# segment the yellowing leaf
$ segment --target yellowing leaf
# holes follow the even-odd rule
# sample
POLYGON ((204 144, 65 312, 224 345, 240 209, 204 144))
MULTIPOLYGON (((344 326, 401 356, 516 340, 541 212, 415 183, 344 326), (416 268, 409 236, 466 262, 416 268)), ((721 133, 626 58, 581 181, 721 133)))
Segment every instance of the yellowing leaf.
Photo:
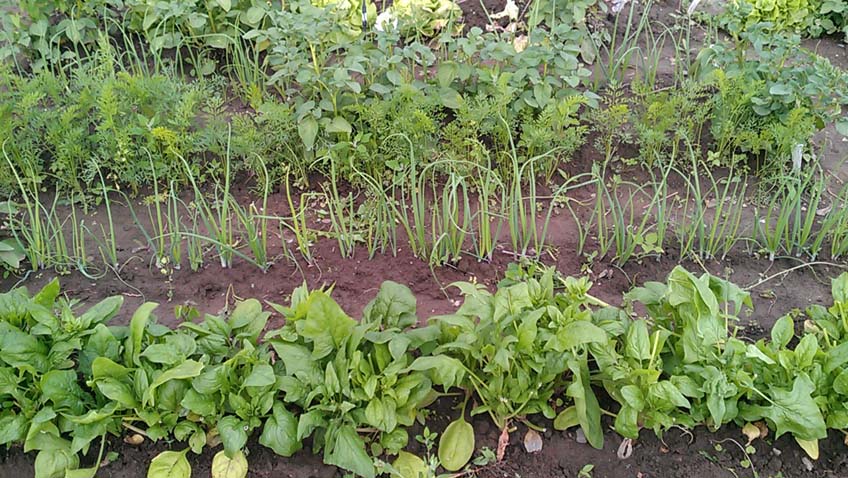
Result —
POLYGON ((755 440, 760 437, 760 430, 755 424, 751 423, 747 423, 742 430, 743 434, 748 438, 747 444, 751 444, 755 440))
POLYGON ((147 478, 191 478, 191 467, 186 457, 188 448, 180 452, 170 451, 163 452, 156 456, 151 462, 147 474, 147 478))
POLYGON ((211 469, 211 474, 212 478, 245 478, 248 470, 248 464, 243 452, 239 451, 234 454, 232 458, 228 457, 224 451, 219 451, 213 458, 211 469))
POLYGON ((475 440, 473 427, 461 417, 450 424, 449 424, 439 441, 438 456, 441 463, 444 468, 449 471, 456 471, 461 469, 470 459, 473 453, 475 440))
POLYGON ((426 477, 428 474, 428 469, 426 463, 419 457, 411 453, 404 451, 400 451, 397 458, 392 464, 395 471, 392 475, 393 478, 417 478, 426 477))
POLYGON ((797 438, 795 438, 796 441, 807 454, 811 458, 816 461, 819 457, 819 449, 818 440, 804 440, 797 438))

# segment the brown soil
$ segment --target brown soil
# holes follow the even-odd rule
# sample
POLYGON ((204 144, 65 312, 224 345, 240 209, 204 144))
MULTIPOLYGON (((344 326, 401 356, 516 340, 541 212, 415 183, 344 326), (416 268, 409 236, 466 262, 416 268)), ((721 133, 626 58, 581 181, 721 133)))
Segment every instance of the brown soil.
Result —
MULTIPOLYGON (((173 305, 192 304, 202 312, 216 313, 238 298, 252 297, 275 302, 286 302, 291 291, 305 281, 311 287, 333 285, 333 297, 355 318, 385 279, 407 284, 418 297, 420 319, 456 309, 458 293, 446 286, 452 282, 473 279, 493 287, 514 257, 508 250, 499 250, 490 264, 466 257, 455 267, 432 268, 413 256, 401 236, 396 254, 380 254, 369 260, 361 247, 353 259, 340 258, 335 241, 325 238, 317 241, 313 250, 316 266, 280 259, 265 273, 237 258, 231 269, 222 269, 208 254, 205 266, 195 274, 186 266, 167 277, 151 266, 149 252, 140 248, 146 244, 126 207, 114 210, 122 268, 93 281, 76 271, 61 277, 64 294, 87 305, 116 294, 125 296, 125 306, 115 322, 126 323, 133 310, 144 301, 160 302, 159 321, 174 326, 173 305)), ((550 431, 550 423, 538 423, 549 428, 544 435, 544 449, 536 455, 527 454, 521 445, 523 425, 514 432, 504 462, 480 470, 479 477, 574 478, 585 464, 593 464, 593 478, 664 478, 775 477, 800 478, 848 476, 848 459, 841 434, 835 432, 821 443, 821 459, 811 463, 790 437, 754 443, 757 452, 751 456, 752 468, 742 466, 744 437, 737 427, 728 427, 715 434, 701 427, 690 434, 673 429, 660 439, 645 430, 629 458, 620 461, 615 454, 622 439, 608 428, 603 451, 578 443, 573 432, 550 431)), ((746 320, 746 336, 762 336, 776 319, 793 309, 830 301, 829 280, 841 271, 839 267, 817 266, 782 274, 752 290, 755 310, 746 320)), ((633 261, 619 269, 603 259, 593 264, 594 295, 613 304, 620 303, 622 291, 650 280, 662 280, 679 261, 673 248, 660 257, 633 261)), ((282 458, 252 441, 249 446, 250 478, 343 476, 337 469, 322 464, 320 457, 304 451, 289 459, 282 458)), ((706 270, 745 286, 800 264, 800 259, 781 259, 772 264, 740 248, 723 262, 700 264, 684 261, 683 265, 693 271, 706 270)), ((577 229, 567 213, 553 218, 550 235, 551 252, 542 259, 567 275, 581 275, 585 260, 577 254, 577 229)), ((113 437, 107 449, 119 452, 117 460, 103 468, 98 478, 145 478, 149 460, 168 446, 162 443, 132 447, 113 437)), ((0 478, 32 478, 34 456, 14 448, 0 451, 0 478)), ((836 175, 844 178, 848 144, 829 129, 821 134, 821 140, 830 145, 821 163, 836 175)), ((837 39, 823 39, 806 43, 844 69, 848 64, 848 52, 837 39)), ((0 281, 0 290, 7 290, 19 282, 34 291, 55 277, 54 273, 46 271, 0 281)), ((488 420, 478 417, 474 422, 479 447, 496 448, 499 433, 488 420)), ((461 1, 467 26, 485 26, 488 22, 478 0, 461 1)), ((211 458, 217 450, 206 450, 202 456, 192 456, 193 476, 209 477, 211 458)), ((448 403, 441 403, 429 426, 439 432, 455 413, 448 403)), ((677 8, 677 1, 656 4, 654 15, 667 19, 677 8)), ((584 171, 594 159, 588 146, 571 168, 584 171)), ((503 10, 503 0, 482 0, 491 14, 503 10)), ((281 252, 282 237, 271 243, 272 250, 281 252)), ((273 205, 286 203, 280 193, 270 200, 273 205)), ((270 328, 279 325, 279 317, 269 323, 270 328)), ((96 217, 106 219, 101 210, 96 217)))

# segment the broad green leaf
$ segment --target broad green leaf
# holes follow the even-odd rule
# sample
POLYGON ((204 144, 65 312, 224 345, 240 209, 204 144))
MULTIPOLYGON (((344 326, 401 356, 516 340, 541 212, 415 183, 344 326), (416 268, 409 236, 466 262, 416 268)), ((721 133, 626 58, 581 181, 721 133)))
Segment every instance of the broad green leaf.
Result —
POLYGON ((85 413, 85 409, 84 402, 92 399, 84 393, 78 383, 77 372, 69 370, 51 370, 41 377, 41 381, 42 399, 52 402, 54 409, 60 412, 70 412, 76 415, 85 413))
POLYGON ((271 344, 278 356, 284 363, 287 375, 291 376, 304 374, 308 377, 312 377, 316 381, 320 380, 321 372, 316 362, 307 348, 301 345, 276 340, 272 340, 271 344))
POLYGON ((836 129, 838 133, 845 137, 848 137, 848 118, 843 118, 837 121, 836 122, 836 129))
POLYGON ((700 314, 710 317, 718 318, 720 312, 717 298, 710 288, 709 274, 705 274, 701 277, 697 278, 681 266, 676 266, 669 275, 667 280, 668 286, 668 290, 667 297, 670 304, 675 307, 685 304, 689 304, 694 307, 700 314))
POLYGON ((265 14, 265 10, 260 7, 252 6, 245 13, 241 18, 244 22, 250 25, 255 26, 264 18, 265 14))
POLYGON ((273 368, 268 364, 259 364, 255 366, 245 380, 243 385, 246 387, 265 387, 276 384, 276 377, 273 368))
POLYGON ((191 388, 185 395, 181 401, 181 405, 187 409, 200 416, 208 416, 215 415, 217 411, 217 407, 214 399, 209 394, 202 394, 191 388))
POLYGON ((614 425, 616 431, 624 437, 632 439, 638 439, 640 427, 638 423, 639 419, 639 412, 634 408, 628 405, 623 405, 619 411, 616 417, 614 425))
POLYGON ((791 89, 788 85, 781 83, 774 83, 769 89, 770 94, 779 96, 788 95, 792 93, 791 89))
POLYGON ((298 133, 307 151, 312 151, 314 147, 318 132, 318 123, 314 116, 308 115, 298 123, 298 133))
POLYGON ((837 393, 844 396, 848 396, 848 369, 844 369, 834 380, 833 385, 833 390, 837 393))
POLYGON ((689 401, 677 388, 671 381, 664 380, 653 384, 649 388, 649 403, 658 401, 667 403, 679 408, 690 408, 691 405, 689 401))
POLYGON ((386 72, 386 76, 389 82, 395 86, 399 86, 403 83, 403 79, 399 72, 395 70, 390 70, 386 72))
POLYGON ((33 298, 33 302, 48 309, 52 309, 55 301, 60 293, 60 286, 58 278, 54 278, 37 293, 33 298))
POLYGON ((213 458, 211 468, 211 474, 212 478, 245 478, 248 470, 248 462, 242 451, 238 451, 231 459, 224 451, 219 451, 213 458))
POLYGON ((228 456, 233 457, 243 449, 247 442, 248 435, 245 429, 246 424, 236 416, 228 415, 223 418, 218 422, 217 429, 221 438, 221 441, 228 456))
POLYGON ((475 445, 475 437, 473 427, 461 417, 449 424, 440 438, 438 449, 438 455, 440 462, 445 469, 449 471, 458 471, 469 461, 473 453, 475 445))
POLYGON ((776 362, 768 356, 754 344, 748 344, 746 348, 746 358, 756 358, 769 365, 774 365, 776 362))
POLYGON ((404 447, 406 447, 409 441, 409 436, 405 428, 398 427, 388 433, 382 433, 380 439, 380 444, 386 451, 389 454, 399 453, 404 447))
POLYGON ((651 357, 651 350, 648 330, 645 321, 641 320, 634 320, 629 326, 625 340, 625 355, 636 360, 649 360, 651 357))
MULTIPOLYGON (((843 303, 848 302, 848 272, 844 272, 831 281, 831 292, 834 303, 843 303)), ((846 119, 846 128, 848 128, 848 119, 846 119)), ((848 136, 848 130, 846 130, 845 136, 848 136)))
POLYGON ((191 467, 186 457, 189 448, 179 452, 171 451, 166 451, 159 454, 151 461, 146 478, 191 478, 191 467))
POLYGON ((592 343, 605 343, 608 338, 604 330, 588 321, 582 320, 578 320, 567 324, 558 330, 555 337, 550 340, 546 347, 559 352, 563 352, 568 351, 574 348, 592 343))
POLYGON ((815 335, 809 334, 802 337, 794 351, 797 363, 799 367, 804 368, 810 367, 813 364, 815 357, 819 350, 819 346, 818 341, 815 335))
POLYGON ((346 315, 338 304, 324 292, 317 291, 310 294, 309 305, 305 319, 296 323, 298 333, 313 342, 313 349, 312 354, 313 358, 318 359, 325 357, 342 344, 350 336, 356 322, 346 315))
POLYGON ((573 406, 568 407, 558 414, 553 423, 554 428, 561 431, 579 425, 579 419, 576 407, 572 405, 573 406))
POLYGON ((83 314, 79 318, 80 321, 87 324, 95 324, 108 321, 116 315, 120 309, 123 303, 123 296, 114 296, 103 300, 90 308, 83 314))
POLYGON ((429 469, 426 463, 421 458, 406 451, 400 451, 392 466, 392 468, 396 471, 391 474, 392 478, 423 478, 427 477, 429 473, 429 469))
POLYGON ((437 355, 433 356, 422 356, 417 358, 404 372, 413 371, 422 371, 429 372, 434 384, 443 386, 446 389, 460 386, 463 382, 465 378, 466 368, 459 360, 445 355, 437 355))
POLYGON ((352 126, 344 117, 340 116, 335 116, 326 126, 326 131, 330 133, 351 134, 352 130, 352 126))
POLYGON ((0 366, 4 361, 8 366, 19 368, 25 370, 33 370, 41 372, 45 372, 48 368, 48 351, 46 345, 38 340, 33 336, 8 323, 0 321, 0 366))
POLYGON ((417 322, 416 312, 417 300, 408 287, 392 281, 384 281, 377 295, 363 310, 363 322, 379 324, 384 327, 396 327, 404 329, 413 325, 417 322))
POLYGON ((376 474, 376 470, 370 457, 366 451, 364 442, 351 425, 343 425, 328 437, 329 441, 325 450, 324 458, 324 462, 354 473, 365 478, 375 478, 376 474))
POLYGON ((247 338, 255 345, 271 314, 263 311, 261 303, 257 300, 253 299, 249 299, 240 302, 233 311, 229 319, 229 326, 232 331, 236 332, 239 338, 247 338))
POLYGON ((627 405, 640 412, 645 409, 646 404, 644 395, 639 387, 635 385, 626 385, 619 390, 625 403, 622 405, 627 405))
POLYGON ((590 445, 597 449, 603 448, 603 431, 600 420, 600 407, 596 397, 590 385, 588 367, 585 361, 581 363, 575 360, 570 360, 568 366, 574 375, 572 384, 567 387, 566 394, 574 400, 576 410, 580 425, 590 445))
POLYGON ((442 87, 439 91, 439 99, 441 100, 441 104, 447 108, 452 109, 457 109, 461 108, 464 102, 462 97, 460 93, 453 89, 449 87, 442 87))
POLYGON ((41 450, 36 456, 34 464, 34 474, 35 478, 64 478, 67 470, 72 470, 77 468, 79 464, 79 459, 77 455, 65 449, 58 449, 54 450, 41 450))
POLYGON ((822 439, 827 436, 826 427, 822 414, 811 395, 815 390, 813 383, 806 375, 800 375, 795 378, 791 391, 776 388, 771 391, 771 405, 767 407, 751 407, 759 411, 776 426, 776 438, 788 432, 792 433, 794 437, 804 440, 813 440, 822 439))
POLYGON ((9 410, 0 415, 0 445, 4 445, 16 442, 22 441, 26 433, 27 420, 25 416, 20 414, 15 414, 9 410))
POLYGON ((157 344, 153 344, 146 347, 140 356, 156 364, 173 365, 179 362, 183 357, 175 347, 165 343, 161 343, 157 344))
POLYGON ((21 247, 17 240, 10 238, 6 239, 0 241, 0 265, 4 265, 9 269, 17 269, 20 267, 21 263, 26 257, 26 253, 21 247))
POLYGON ((92 467, 88 468, 81 468, 73 470, 69 470, 65 472, 64 478, 95 478, 99 467, 92 467))
POLYGON ((155 392, 157 388, 171 380, 175 380, 186 379, 196 377, 200 374, 203 369, 203 364, 193 360, 187 360, 179 365, 159 374, 150 384, 148 389, 144 394, 144 404, 155 405, 155 392))
POLYGON ((229 12, 232 6, 231 0, 216 0, 218 4, 225 12, 229 12))
POLYGON ((272 416, 267 419, 261 435, 259 439, 259 443, 271 449, 277 454, 286 457, 292 456, 296 452, 301 449, 302 445, 301 441, 297 438, 298 419, 280 403, 274 403, 272 416))
POLYGON ((142 351, 141 348, 146 328, 153 310, 159 305, 155 303, 148 302, 143 304, 136 310, 131 319, 130 324, 130 333, 125 346, 125 353, 126 363, 132 363, 138 366, 141 365, 139 358, 142 351))
POLYGON ((787 315, 782 317, 776 321, 771 330, 771 337, 773 344, 780 348, 784 348, 791 340, 794 335, 794 323, 792 317, 787 315))

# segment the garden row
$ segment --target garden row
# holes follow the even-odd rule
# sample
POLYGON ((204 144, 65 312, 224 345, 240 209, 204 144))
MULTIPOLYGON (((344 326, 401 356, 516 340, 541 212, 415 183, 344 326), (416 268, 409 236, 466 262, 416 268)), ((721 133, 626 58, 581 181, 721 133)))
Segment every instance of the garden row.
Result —
MULTIPOLYGON (((454 314, 429 318, 425 326, 417 326, 416 301, 408 288, 386 281, 357 323, 322 290, 295 289, 289 306, 268 304, 287 321, 281 328, 264 331, 270 313, 255 299, 244 300, 226 315, 200 318, 192 308, 177 308, 183 323, 173 330, 156 323, 153 302, 140 306, 127 326, 106 325, 121 307, 122 297, 109 298, 81 313, 62 296, 56 280, 31 297, 23 288, 0 295, 0 444, 23 445, 24 452, 35 452, 35 478, 94 477, 109 435, 127 435, 129 441, 166 439, 186 443, 153 459, 148 477, 190 477, 188 453, 223 446, 212 465, 216 477, 243 478, 247 470, 246 448, 250 435, 281 456, 291 456, 308 443, 327 463, 367 478, 386 472, 400 477, 433 476, 441 467, 452 472, 464 468, 474 453, 474 431, 467 417, 485 413, 508 439, 509 427, 520 422, 535 430, 552 420, 557 430, 580 427, 592 447, 603 444, 602 414, 614 416, 614 429, 629 440, 637 440, 643 428, 659 434, 672 427, 717 429, 733 422, 751 433, 753 424, 773 430, 777 437, 789 432, 811 457, 818 458, 818 442, 829 430, 848 430, 848 273, 833 281, 833 305, 788 315, 775 322, 770 338, 752 342, 737 337, 739 315, 751 299, 740 287, 707 274, 697 277, 678 266, 664 283, 648 283, 627 293, 624 309, 609 306, 587 294, 592 284, 585 279, 561 278, 551 269, 512 268, 494 294, 473 283, 455 283, 466 299, 454 314), (438 450, 424 459, 403 451, 409 442, 408 427, 427 418, 427 407, 442 395, 458 396, 462 412, 440 435, 438 450), (97 456, 94 467, 79 469, 80 455, 97 456), (602 410, 598 396, 606 394, 616 409, 602 410), (632 310, 637 303, 648 315, 639 318, 632 310), (804 327, 796 337, 796 322, 804 327)), ((434 445, 434 435, 428 431, 426 443, 434 445)))
MULTIPOLYGON (((405 237, 416 256, 433 264, 456 262, 463 254, 487 261, 499 246, 525 256, 539 256, 549 243, 547 231, 552 219, 572 217, 579 230, 579 252, 623 262, 677 248, 680 257, 721 258, 742 243, 750 253, 843 257, 848 250, 847 189, 830 196, 830 180, 817 169, 811 134, 840 118, 842 105, 848 103, 848 75, 799 45, 800 38, 772 35, 763 24, 734 32, 732 40, 717 39, 693 58, 690 19, 660 31, 647 20, 652 5, 619 13, 610 41, 587 34, 586 14, 551 29, 533 28, 522 43, 509 33, 472 30, 462 37, 445 32, 431 41, 401 40, 397 32, 375 31, 338 41, 338 23, 306 20, 308 8, 296 2, 283 10, 292 17, 276 46, 291 55, 278 96, 269 92, 265 74, 241 84, 235 63, 189 82, 175 71, 182 62, 144 50, 123 35, 102 34, 83 59, 32 73, 0 66, 0 134, 4 156, 0 164, 0 192, 16 201, 3 206, 5 236, 0 243, 0 265, 17 271, 26 258, 33 268, 77 269, 93 277, 120 264, 111 209, 127 206, 152 252, 151 264, 165 271, 188 264, 194 271, 210 259, 228 268, 236 257, 266 269, 279 258, 312 261, 311 246, 322 235, 337 240, 343 257, 364 245, 369 255, 394 250, 405 237), (665 44, 676 52, 670 89, 657 81, 665 44), (595 166, 577 175, 564 166, 579 149, 598 159, 595 166), (231 185, 247 177, 259 200, 236 199, 231 185), (622 180, 620 170, 625 165, 639 165, 647 172, 637 181, 622 180), (87 215, 94 201, 107 204, 100 221, 87 215), (671 179, 685 184, 676 197, 667 187, 671 179), (295 29, 317 24, 313 39, 295 29), (247 103, 243 112, 233 111, 238 98, 247 103), (729 175, 710 172, 717 166, 729 167, 729 175), (758 206, 747 217, 739 204, 758 206), (287 238, 278 245, 268 242, 275 234, 287 238), (639 70, 637 79, 624 81, 632 68, 639 70), (756 192, 765 199, 749 198, 756 177, 756 192), (583 62, 595 61, 594 78, 583 62), (577 202, 578 193, 595 201, 577 202)), ((288 64, 267 53, 255 69, 288 64)))
POLYGON ((0 72, 0 99, 5 160, 0 166, 0 194, 21 194, 10 168, 22 175, 25 188, 58 187, 65 195, 82 194, 105 183, 134 191, 167 177, 186 187, 191 174, 200 181, 222 180, 222 158, 229 157, 236 171, 247 171, 260 182, 278 183, 288 174, 303 186, 312 172, 327 175, 334 169, 347 182, 362 183, 362 173, 381 181, 404 173, 413 157, 423 164, 442 162, 439 172, 458 170, 455 161, 493 170, 505 180, 515 175, 513 163, 538 162, 536 174, 549 181, 592 132, 605 137, 597 152, 607 161, 618 155, 619 143, 637 149, 635 156, 622 158, 648 165, 667 161, 672 144, 686 140, 701 147, 703 130, 709 131, 709 163, 730 166, 755 156, 765 175, 786 172, 793 152, 800 144, 804 152, 813 133, 838 120, 848 130, 840 108, 848 102, 846 73, 799 45, 799 37, 772 34, 765 23, 729 31, 733 39, 706 38, 702 51, 692 51, 690 18, 662 28, 649 24, 650 1, 642 12, 634 2, 610 31, 588 33, 585 13, 550 29, 532 28, 524 35, 473 29, 460 37, 447 30, 430 40, 404 37, 394 31, 374 31, 354 36, 342 36, 343 25, 322 16, 326 11, 297 1, 279 11, 291 18, 274 26, 273 54, 229 56, 219 70, 189 83, 179 69, 184 61, 153 53, 162 50, 101 27, 83 57, 69 64, 23 72, 7 61, 0 72), (657 78, 668 45, 674 46, 673 70, 668 77, 657 78), (233 112, 232 92, 246 107, 233 112), (625 80, 631 68, 639 71, 636 81, 625 80))

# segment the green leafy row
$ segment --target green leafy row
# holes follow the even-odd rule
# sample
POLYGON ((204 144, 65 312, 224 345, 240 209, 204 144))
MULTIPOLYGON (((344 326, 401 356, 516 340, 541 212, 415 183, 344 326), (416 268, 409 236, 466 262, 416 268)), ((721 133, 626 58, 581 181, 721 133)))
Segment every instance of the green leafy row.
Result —
POLYGON ((79 314, 76 304, 61 297, 57 280, 31 296, 22 288, 0 295, 0 445, 22 444, 25 452, 35 452, 36 478, 94 477, 108 436, 127 434, 186 442, 185 450, 161 453, 150 466, 150 478, 190 476, 187 453, 222 445, 212 469, 228 469, 226 477, 245 476, 247 465, 244 450, 251 435, 279 455, 291 456, 308 443, 326 462, 367 478, 385 472, 404 477, 436 472, 439 464, 451 472, 465 466, 474 450, 474 434, 466 415, 487 414, 505 434, 516 421, 540 429, 539 414, 559 429, 581 426, 591 446, 603 446, 602 413, 615 416, 615 431, 633 440, 646 428, 660 434, 672 426, 717 428, 763 421, 779 436, 789 432, 814 458, 828 429, 848 430, 848 273, 833 281, 833 307, 811 306, 801 335, 795 336, 795 314, 777 320, 770 337, 753 343, 736 337, 738 315, 751 303, 748 294, 731 283, 709 275, 696 276, 679 267, 671 272, 666 283, 648 283, 626 294, 624 308, 612 307, 587 294, 591 285, 586 279, 561 278, 551 269, 512 268, 494 294, 476 284, 457 283, 466 300, 454 314, 434 317, 419 328, 415 298, 406 287, 387 281, 357 323, 323 290, 295 289, 289 306, 269 305, 287 320, 283 327, 265 331, 270 314, 254 299, 243 301, 227 314, 190 321, 197 314, 180 312, 187 320, 174 330, 157 323, 152 302, 137 308, 128 326, 106 325, 121 310, 122 298, 113 296, 79 314), (428 406, 444 394, 461 396, 463 414, 443 432, 438 458, 428 463, 402 450, 409 444, 408 426, 426 419, 428 406), (80 455, 88 454, 92 445, 100 449, 95 467, 79 469, 80 455), (601 387, 617 403, 617 410, 602 410, 595 392, 601 387), (394 467, 377 458, 397 456, 394 467), (644 318, 633 312, 635 303, 647 312, 644 318))
POLYGON ((735 0, 728 5, 727 10, 723 15, 723 21, 749 26, 761 23, 768 24, 769 29, 781 32, 795 32, 814 37, 818 37, 827 34, 843 33, 848 39, 848 6, 843 0, 735 0))

